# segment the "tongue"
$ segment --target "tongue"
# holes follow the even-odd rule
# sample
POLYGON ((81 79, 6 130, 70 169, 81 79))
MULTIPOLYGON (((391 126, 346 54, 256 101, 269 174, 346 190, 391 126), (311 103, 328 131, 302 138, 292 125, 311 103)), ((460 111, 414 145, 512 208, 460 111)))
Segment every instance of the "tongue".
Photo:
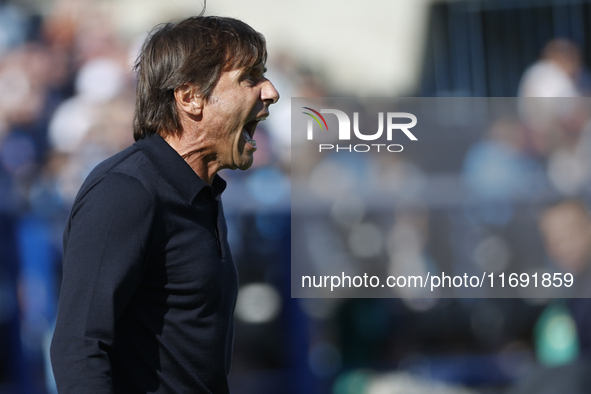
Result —
POLYGON ((252 139, 249 134, 246 130, 243 130, 243 134, 242 132, 243 137, 248 144, 252 147, 256 149, 256 140, 252 139))

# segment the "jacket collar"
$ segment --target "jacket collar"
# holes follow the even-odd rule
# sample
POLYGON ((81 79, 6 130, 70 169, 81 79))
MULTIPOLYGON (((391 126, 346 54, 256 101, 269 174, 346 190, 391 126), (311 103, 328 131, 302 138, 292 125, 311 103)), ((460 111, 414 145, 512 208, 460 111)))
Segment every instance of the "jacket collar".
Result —
POLYGON ((181 156, 158 134, 151 134, 134 143, 154 165, 162 176, 175 188, 183 200, 189 204, 192 204, 197 195, 204 189, 208 189, 215 199, 226 189, 226 183, 219 175, 215 175, 211 186, 201 179, 181 156))

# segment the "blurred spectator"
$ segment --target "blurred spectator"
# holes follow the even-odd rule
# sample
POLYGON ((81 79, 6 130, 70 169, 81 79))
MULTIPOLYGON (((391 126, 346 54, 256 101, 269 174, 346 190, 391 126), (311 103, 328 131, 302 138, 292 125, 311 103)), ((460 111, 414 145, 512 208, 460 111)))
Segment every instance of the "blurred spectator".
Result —
POLYGON ((469 188, 481 198, 490 201, 508 201, 517 197, 523 196, 530 192, 535 185, 533 177, 536 171, 536 164, 527 154, 527 142, 523 126, 514 119, 502 118, 493 123, 487 132, 486 138, 472 145, 466 154, 462 172, 464 180, 469 188))
MULTIPOLYGON (((578 98, 586 95, 585 81, 586 77, 580 51, 576 44, 566 39, 553 39, 547 43, 542 52, 541 59, 528 68, 522 76, 518 92, 520 116, 528 130, 530 140, 535 152, 547 156, 552 150, 563 148, 571 139, 571 133, 578 137, 586 120, 586 115, 581 110, 581 103, 578 98)), ((572 185, 564 185, 558 180, 558 188, 567 188, 572 185)), ((559 160, 561 165, 565 162, 559 160)))
MULTIPOLYGON (((510 390, 510 394, 552 394, 556 393, 583 394, 591 391, 591 365, 589 361, 591 346, 591 301, 587 298, 574 298, 567 300, 555 300, 543 312, 536 324, 534 333, 537 357, 541 366, 530 373, 529 377, 520 382, 514 389, 510 390)), ((579 296, 589 296, 589 275, 591 259, 591 220, 584 204, 577 200, 566 200, 544 210, 540 216, 540 227, 548 254, 552 261, 560 271, 575 274, 575 288, 579 296)))
MULTIPOLYGON (((560 272, 574 274, 573 294, 577 297, 591 297, 591 219, 585 205, 580 200, 566 200, 546 209, 542 214, 540 220, 540 227, 549 256, 560 272)), ((575 338, 571 341, 576 341, 582 355, 588 358, 591 357, 591 298, 572 298, 565 305, 569 308, 565 313, 572 317, 576 326, 575 338)), ((555 349, 557 353, 567 351, 567 341, 563 340, 556 343, 562 344, 564 349, 555 349)), ((571 351, 573 359, 578 354, 579 350, 571 351)), ((567 330, 559 334, 564 340, 567 330)), ((542 360, 549 364, 553 364, 552 360, 542 360)))
MULTIPOLYGON (((567 200, 545 210, 541 217, 540 226, 549 256, 561 271, 575 274, 579 277, 591 269, 591 220, 587 209, 581 201, 575 200, 567 200)), ((582 286, 590 284, 584 282, 582 286)), ((590 286, 586 290, 591 291, 590 286)), ((588 292, 585 296, 591 296, 588 292)))
POLYGON ((542 55, 540 60, 526 70, 520 83, 518 96, 522 97, 576 97, 581 95, 578 83, 581 70, 581 56, 578 47, 570 41, 563 39, 556 39, 549 42, 542 51, 542 55))

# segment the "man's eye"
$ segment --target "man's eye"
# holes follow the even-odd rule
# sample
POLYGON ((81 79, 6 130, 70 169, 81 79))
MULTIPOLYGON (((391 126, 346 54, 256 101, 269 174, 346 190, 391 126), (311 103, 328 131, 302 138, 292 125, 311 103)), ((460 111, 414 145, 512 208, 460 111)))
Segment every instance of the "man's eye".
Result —
POLYGON ((249 85, 254 86, 258 84, 260 79, 260 78, 254 75, 250 74, 249 74, 244 77, 245 82, 249 85))
POLYGON ((253 73, 249 73, 245 75, 244 79, 251 83, 256 84, 265 78, 264 75, 265 74, 253 73))

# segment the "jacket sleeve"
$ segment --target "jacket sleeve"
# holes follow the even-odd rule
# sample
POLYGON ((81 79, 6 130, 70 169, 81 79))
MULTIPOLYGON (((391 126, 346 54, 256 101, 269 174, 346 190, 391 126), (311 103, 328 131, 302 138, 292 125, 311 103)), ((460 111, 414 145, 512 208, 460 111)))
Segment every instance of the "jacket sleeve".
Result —
POLYGON ((155 203, 144 186, 135 178, 121 173, 109 173, 85 194, 77 198, 64 234, 63 274, 55 332, 51 344, 51 360, 59 394, 79 393, 113 393, 113 386, 109 355, 113 342, 116 323, 140 283, 151 231, 155 203))

